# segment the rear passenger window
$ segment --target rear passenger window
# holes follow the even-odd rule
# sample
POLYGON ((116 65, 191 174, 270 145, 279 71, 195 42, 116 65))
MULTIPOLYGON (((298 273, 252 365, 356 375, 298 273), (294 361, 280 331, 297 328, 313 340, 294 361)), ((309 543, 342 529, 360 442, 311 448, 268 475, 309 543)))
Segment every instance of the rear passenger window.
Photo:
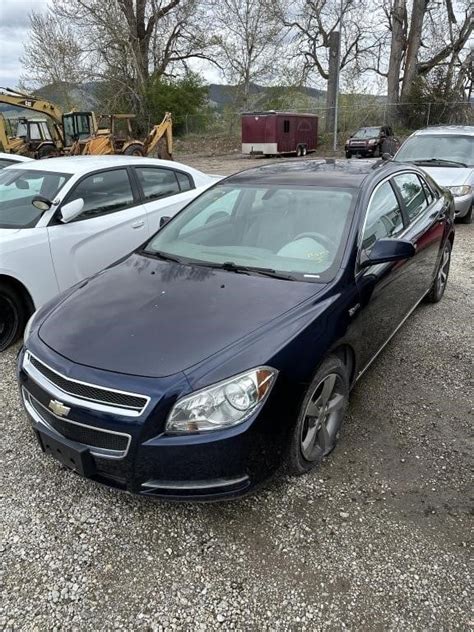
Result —
POLYGON ((402 214, 397 199, 390 183, 387 181, 380 186, 373 195, 369 203, 364 232, 362 246, 364 250, 369 251, 377 239, 395 237, 400 234, 404 227, 402 214))
POLYGON ((427 208, 428 204, 421 182, 417 175, 413 173, 398 175, 394 179, 403 199, 410 221, 415 219, 427 208))
POLYGON ((178 180, 181 191, 185 191, 193 189, 194 187, 193 183, 189 175, 186 174, 181 172, 176 172, 176 176, 178 180))
POLYGON ((431 204, 435 198, 435 197, 431 189, 424 179, 420 177, 420 180, 422 184, 428 204, 431 204))
POLYGON ((66 201, 70 202, 78 198, 84 198, 84 209, 80 215, 73 221, 79 221, 115 212, 122 210, 135 204, 128 174, 126 169, 115 169, 117 170, 106 171, 93 174, 83 179, 73 190, 71 194, 66 201))
POLYGON ((144 193, 145 200, 149 201, 176 194, 180 192, 178 182, 174 171, 170 169, 164 169, 152 167, 136 167, 136 172, 144 193))

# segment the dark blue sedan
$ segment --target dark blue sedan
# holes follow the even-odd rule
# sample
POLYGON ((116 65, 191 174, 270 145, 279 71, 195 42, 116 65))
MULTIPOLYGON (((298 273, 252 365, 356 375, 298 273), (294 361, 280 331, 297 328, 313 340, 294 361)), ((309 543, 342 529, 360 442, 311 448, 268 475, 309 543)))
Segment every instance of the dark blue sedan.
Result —
POLYGON ((441 189, 417 167, 390 163, 379 166, 362 162, 310 161, 266 166, 242 172, 219 182, 180 212, 140 249, 41 308, 29 322, 19 360, 19 383, 24 404, 42 450, 85 477, 137 494, 180 499, 213 499, 236 496, 250 489, 282 465, 292 474, 302 474, 317 466, 336 444, 348 404, 349 390, 421 300, 439 301, 445 291, 454 236, 454 206, 451 194, 441 189))

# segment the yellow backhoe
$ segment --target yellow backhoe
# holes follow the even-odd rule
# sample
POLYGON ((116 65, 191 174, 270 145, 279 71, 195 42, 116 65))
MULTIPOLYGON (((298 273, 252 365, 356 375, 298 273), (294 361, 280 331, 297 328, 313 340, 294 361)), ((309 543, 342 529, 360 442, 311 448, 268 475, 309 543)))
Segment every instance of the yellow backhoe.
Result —
POLYGON ((34 158, 41 158, 62 155, 86 155, 117 154, 154 156, 172 159, 173 140, 172 133, 172 118, 170 113, 166 113, 161 123, 154 126, 143 142, 133 137, 131 123, 135 115, 125 114, 105 115, 98 117, 91 111, 63 113, 60 108, 46 100, 17 92, 8 88, 0 88, 0 102, 46 115, 50 122, 49 126, 44 119, 19 119, 15 133, 9 135, 4 117, 0 117, 0 141, 5 152, 21 154, 34 158))
POLYGON ((160 124, 154 126, 144 141, 138 140, 133 136, 131 122, 135 116, 130 114, 115 114, 100 117, 97 131, 81 145, 77 152, 83 155, 91 154, 95 155, 102 154, 118 154, 144 156, 155 156, 159 158, 172 159, 173 144, 172 129, 172 116, 168 111, 160 124))

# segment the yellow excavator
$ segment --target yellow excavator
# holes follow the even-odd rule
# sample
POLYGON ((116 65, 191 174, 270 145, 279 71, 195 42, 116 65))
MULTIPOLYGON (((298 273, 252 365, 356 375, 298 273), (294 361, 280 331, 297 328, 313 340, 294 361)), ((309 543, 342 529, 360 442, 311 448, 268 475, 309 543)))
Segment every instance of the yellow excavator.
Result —
POLYGON ((7 88, 0 88, 0 102, 32 111, 47 116, 50 124, 44 119, 18 119, 15 133, 11 131, 4 117, 0 115, 0 142, 5 152, 21 154, 34 158, 41 158, 61 155, 116 154, 151 156, 172 159, 173 144, 172 125, 172 116, 168 111, 160 124, 154 126, 144 142, 133 137, 131 122, 135 115, 128 114, 114 114, 97 117, 93 111, 74 111, 64 114, 61 109, 47 100, 18 92, 7 88))

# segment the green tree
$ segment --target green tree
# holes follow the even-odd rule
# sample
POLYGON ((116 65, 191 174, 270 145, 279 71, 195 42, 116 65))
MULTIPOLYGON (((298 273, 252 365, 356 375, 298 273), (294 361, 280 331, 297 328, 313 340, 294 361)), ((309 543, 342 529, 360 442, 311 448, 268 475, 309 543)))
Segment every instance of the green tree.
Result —
POLYGON ((188 131, 189 127, 202 129, 206 124, 209 116, 209 112, 206 106, 208 90, 198 74, 190 72, 181 78, 169 78, 161 77, 150 80, 145 91, 145 98, 147 115, 149 119, 146 124, 150 125, 159 122, 167 110, 173 114, 173 124, 174 132, 179 135, 188 131))

